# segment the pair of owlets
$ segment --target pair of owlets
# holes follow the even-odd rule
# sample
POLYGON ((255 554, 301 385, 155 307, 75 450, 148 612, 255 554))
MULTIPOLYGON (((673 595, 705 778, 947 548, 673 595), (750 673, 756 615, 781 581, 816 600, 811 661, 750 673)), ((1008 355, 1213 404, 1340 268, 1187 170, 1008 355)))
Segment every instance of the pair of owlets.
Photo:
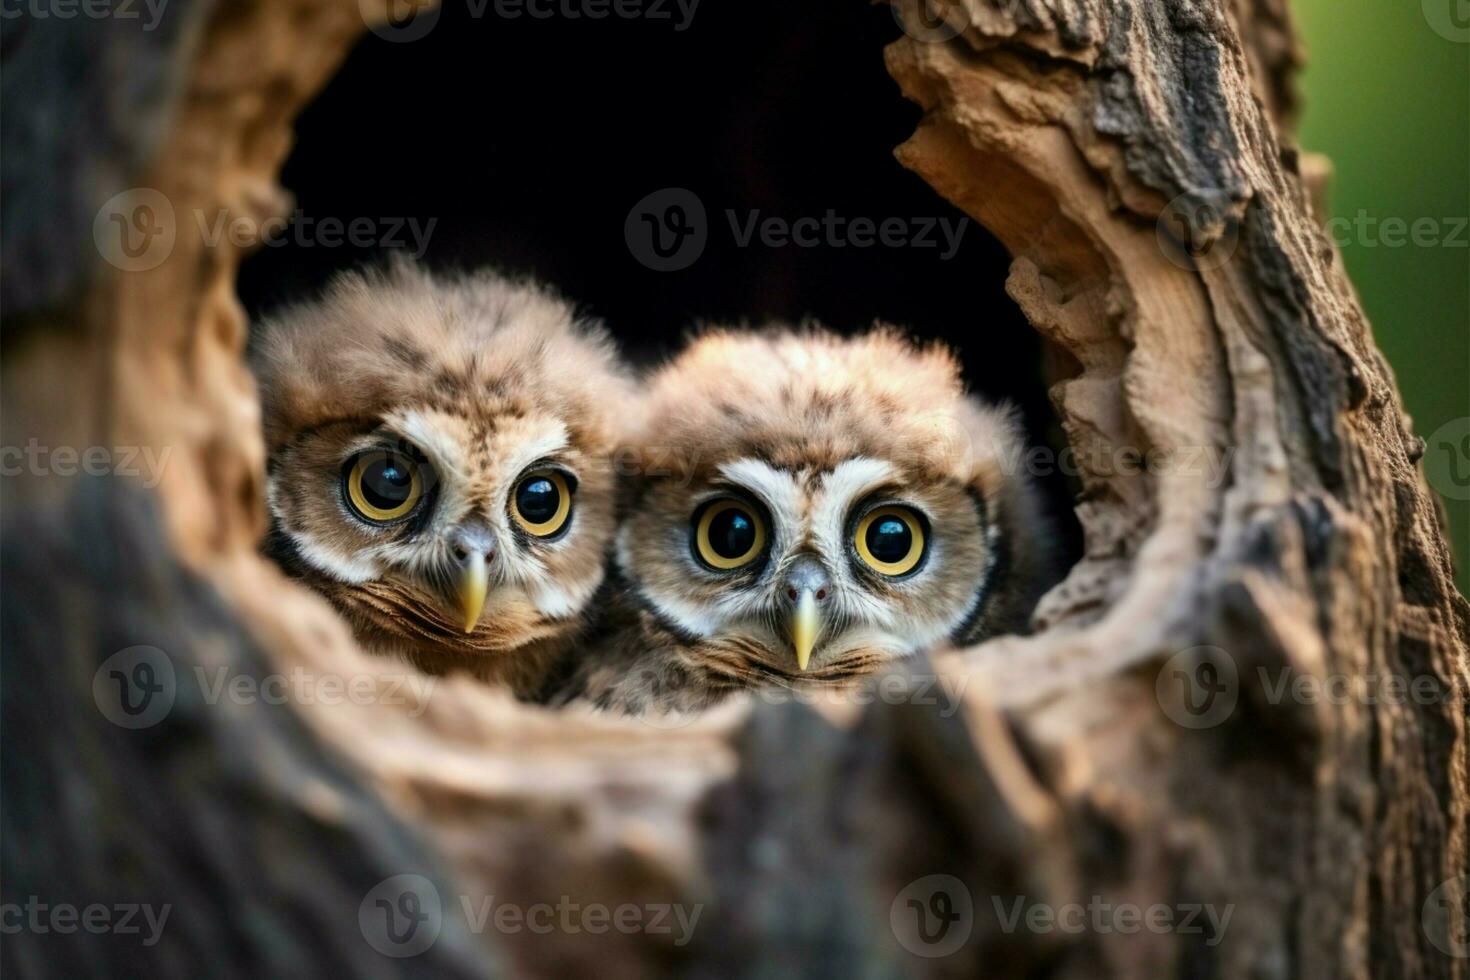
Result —
POLYGON ((1032 491, 1005 464, 1019 459, 1020 438, 1011 415, 965 397, 956 359, 940 346, 919 347, 890 328, 847 339, 819 330, 707 331, 664 368, 635 381, 604 331, 544 288, 486 273, 447 279, 399 264, 382 272, 340 277, 321 299, 264 322, 255 344, 268 451, 269 550, 285 568, 329 598, 369 649, 405 658, 428 671, 468 670, 530 699, 563 702, 582 697, 611 710, 695 709, 750 687, 845 681, 920 651, 1021 628, 1045 579, 1046 545, 1032 491))

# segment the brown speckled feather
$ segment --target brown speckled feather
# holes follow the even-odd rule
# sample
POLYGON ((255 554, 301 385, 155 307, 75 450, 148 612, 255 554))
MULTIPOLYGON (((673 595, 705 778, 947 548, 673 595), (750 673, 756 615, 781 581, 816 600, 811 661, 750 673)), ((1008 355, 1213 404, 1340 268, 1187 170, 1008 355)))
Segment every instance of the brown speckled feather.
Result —
POLYGON ((332 600, 366 646, 434 671, 467 670, 528 696, 540 687, 546 668, 584 629, 590 602, 604 578, 606 557, 615 526, 615 477, 611 454, 621 441, 632 389, 607 334, 545 288, 487 273, 438 277, 400 261, 381 270, 338 277, 320 300, 293 307, 263 322, 251 356, 260 382, 268 454, 268 497, 273 527, 268 549, 288 571, 332 600), (387 450, 412 463, 421 477, 422 497, 410 516, 384 524, 363 520, 343 489, 351 463, 362 453, 387 450), (512 515, 513 495, 529 474, 551 470, 566 475, 573 505, 564 530, 544 539, 528 534, 512 515), (473 540, 488 553, 489 583, 484 610, 472 632, 465 632, 454 587, 462 541, 473 540))
POLYGON ((647 381, 641 423, 620 458, 637 461, 617 541, 616 571, 597 636, 566 666, 556 700, 582 698, 615 711, 702 707, 738 690, 847 685, 915 653, 1025 628, 1036 599, 1053 578, 1050 539, 1024 471, 1023 445, 1012 413, 966 396, 955 356, 939 345, 918 345, 896 330, 881 327, 853 339, 810 328, 758 331, 709 330, 647 381), (692 536, 701 506, 727 498, 747 502, 769 537, 763 555, 746 566, 724 571, 701 559, 692 536), (887 576, 858 556, 856 522, 879 506, 896 506, 913 517, 923 541, 922 559, 911 572, 887 576), (820 635, 805 671, 796 664, 792 583, 799 567, 823 580, 820 635))

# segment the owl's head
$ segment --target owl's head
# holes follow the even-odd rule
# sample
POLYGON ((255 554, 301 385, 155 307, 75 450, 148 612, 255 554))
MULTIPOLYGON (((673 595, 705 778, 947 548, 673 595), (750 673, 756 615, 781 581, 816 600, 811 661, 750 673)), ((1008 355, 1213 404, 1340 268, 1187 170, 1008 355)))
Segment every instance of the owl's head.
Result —
POLYGON ((1022 444, 1012 412, 985 407, 965 395, 956 358, 942 346, 918 346, 893 329, 881 328, 850 340, 823 331, 709 332, 650 380, 646 403, 648 420, 637 441, 642 473, 618 538, 617 559, 635 600, 704 661, 702 666, 734 680, 831 679, 869 672, 886 662, 948 641, 965 642, 1017 625, 1015 575, 1027 576, 1032 546, 1012 529, 1036 530, 1037 506, 1016 469, 1022 444))
POLYGON ((453 655, 495 653, 560 634, 573 627, 602 580, 615 520, 611 458, 630 388, 610 341, 599 326, 580 319, 565 302, 536 285, 485 274, 438 278, 403 262, 379 271, 338 277, 321 300, 295 307, 261 324, 252 353, 262 391, 273 549, 293 571, 328 595, 365 638, 395 642, 403 649, 453 655))

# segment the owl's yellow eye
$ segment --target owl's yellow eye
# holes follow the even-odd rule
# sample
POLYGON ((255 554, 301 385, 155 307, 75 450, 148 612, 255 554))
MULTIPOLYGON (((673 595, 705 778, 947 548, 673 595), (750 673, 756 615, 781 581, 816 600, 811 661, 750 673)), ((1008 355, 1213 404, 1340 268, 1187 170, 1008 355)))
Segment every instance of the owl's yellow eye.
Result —
POLYGON ((544 538, 553 536, 565 528, 571 513, 572 489, 565 475, 554 470, 536 471, 525 476, 515 488, 511 502, 512 515, 522 529, 536 537, 544 538))
POLYGON ((694 546, 699 559, 712 568, 724 571, 737 569, 748 565, 763 553, 766 541, 766 531, 764 521, 751 506, 733 498, 714 501, 699 512, 695 523, 694 546))
POLYGON ((907 574, 917 567, 924 554, 926 541, 923 523, 916 513, 908 508, 899 506, 887 506, 877 508, 864 516, 856 526, 853 545, 862 561, 872 569, 886 576, 896 577, 907 574))
POLYGON ((423 478, 420 464, 405 454, 388 450, 371 450, 360 454, 355 458, 345 479, 346 496, 351 508, 362 518, 373 523, 388 523, 401 519, 413 511, 423 496, 423 478))

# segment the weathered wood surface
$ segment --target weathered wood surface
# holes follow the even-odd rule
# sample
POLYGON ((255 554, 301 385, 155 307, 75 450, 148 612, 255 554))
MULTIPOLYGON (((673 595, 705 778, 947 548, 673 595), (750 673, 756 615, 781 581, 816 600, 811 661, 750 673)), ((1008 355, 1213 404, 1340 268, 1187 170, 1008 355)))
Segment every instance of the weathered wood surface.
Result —
MULTIPOLYGON (((420 687, 354 649, 340 621, 260 560, 262 458, 253 388, 240 360, 245 320, 231 289, 239 251, 191 235, 195 213, 271 214, 287 206, 275 181, 294 117, 363 29, 356 3, 253 0, 199 13, 148 56, 180 63, 156 137, 6 162, 7 218, 33 159, 86 159, 46 246, 87 252, 93 211, 118 190, 113 174, 163 193, 179 221, 172 253, 148 270, 34 262, 36 290, 10 293, 12 224, 7 222, 3 443, 170 448, 149 509, 126 480, 7 477, 4 535, 4 900, 173 903, 158 945, 21 932, 3 943, 6 965, 37 974, 136 970, 302 975, 309 971, 648 975, 1466 977, 1470 961, 1444 953, 1445 931, 1463 923, 1467 846, 1470 611, 1450 584, 1449 557, 1398 396, 1330 245, 1313 225, 1289 136, 1295 44, 1280 0, 1023 0, 964 3, 946 40, 899 39, 885 54, 901 91, 927 111, 898 157, 1012 249, 1011 294, 1071 367, 1053 393, 1083 471, 1086 556, 1039 611, 1044 632, 942 657, 873 705, 734 705, 707 718, 634 721, 542 713, 462 681, 420 687), (648 930, 540 934, 480 924, 469 914, 488 896, 510 903, 676 904, 701 916, 688 944, 648 930), (1000 907, 1087 904, 1092 899, 1234 910, 1225 932, 1006 929, 1000 907), (130 731, 105 720, 92 681, 111 655, 141 643, 161 649, 176 675, 175 706, 158 725, 130 731), (411 959, 383 958, 358 913, 380 881, 421 874, 442 903, 436 942, 411 959), (1276 680, 1292 676, 1430 678, 1438 697, 1308 704, 1272 696, 1276 680), (205 697, 216 669, 250 678, 293 677, 287 705, 205 697), (946 957, 905 930, 919 910, 970 909, 964 941, 946 957), (1199 683, 1232 673, 1215 706, 1197 717, 1199 683), (321 703, 331 681, 364 685, 352 700, 321 703), (1189 650, 1216 647, 1207 671, 1189 650)), ((6 36, 7 100, 16 97, 10 67, 60 39, 6 36)))

